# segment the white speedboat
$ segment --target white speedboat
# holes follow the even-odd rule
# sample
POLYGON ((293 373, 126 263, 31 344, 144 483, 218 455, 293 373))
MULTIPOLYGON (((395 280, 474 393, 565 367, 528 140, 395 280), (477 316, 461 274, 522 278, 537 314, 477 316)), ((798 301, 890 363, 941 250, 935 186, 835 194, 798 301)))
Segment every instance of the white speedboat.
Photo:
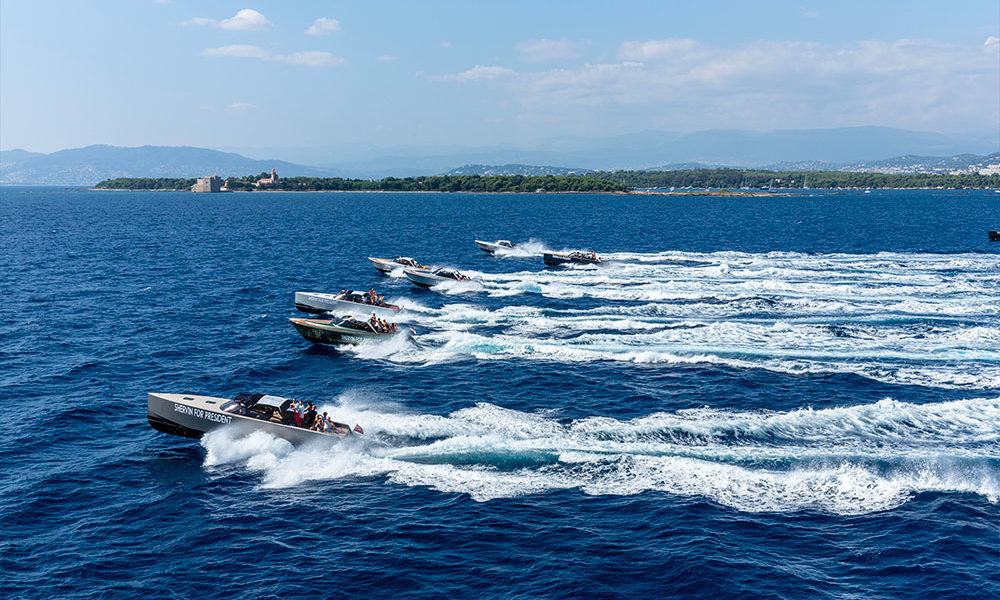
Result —
MULTIPOLYGON (((292 400, 263 394, 241 394, 232 399, 194 395, 159 393, 148 393, 147 416, 150 426, 159 431, 188 438, 200 438, 206 433, 223 426, 239 428, 247 432, 260 430, 295 443, 349 436, 353 432, 347 424, 335 422, 329 431, 323 432, 295 425, 295 412, 291 408, 292 400)), ((362 431, 359 425, 356 430, 362 431)))
POLYGON ((465 281, 470 280, 470 278, 453 269, 440 268, 434 271, 418 269, 404 269, 404 275, 413 283, 421 287, 430 288, 440 284, 452 281, 465 281))
POLYGON ((415 259, 400 256, 393 259, 368 257, 378 271, 385 273, 390 273, 397 269, 408 267, 418 269, 429 269, 428 266, 419 264, 415 259))
POLYGON ((295 307, 302 312, 317 314, 329 312, 354 316, 360 318, 366 318, 373 314, 383 317, 395 316, 401 309, 399 306, 386 303, 372 304, 364 293, 351 290, 345 290, 338 294, 334 294, 311 292, 295 292, 295 307))
POLYGON ((508 240, 498 240, 495 242, 488 242, 480 240, 475 240, 475 242, 480 249, 486 253, 493 254, 499 250, 504 249, 512 249, 517 246, 508 240))

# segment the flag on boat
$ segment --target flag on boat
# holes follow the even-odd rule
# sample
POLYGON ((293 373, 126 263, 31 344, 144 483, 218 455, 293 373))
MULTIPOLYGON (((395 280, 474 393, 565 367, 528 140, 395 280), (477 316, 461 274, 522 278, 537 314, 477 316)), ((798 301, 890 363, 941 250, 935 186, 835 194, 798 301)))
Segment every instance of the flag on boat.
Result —
POLYGON ((356 424, 354 428, 354 431, 360 434, 363 434, 364 432, 363 428, 358 424, 356 424))

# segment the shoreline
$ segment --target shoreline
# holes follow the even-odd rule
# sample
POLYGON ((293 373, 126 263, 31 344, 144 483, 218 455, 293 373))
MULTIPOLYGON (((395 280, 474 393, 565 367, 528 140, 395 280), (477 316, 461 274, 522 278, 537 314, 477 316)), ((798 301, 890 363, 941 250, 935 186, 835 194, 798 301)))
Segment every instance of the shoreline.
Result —
MULTIPOLYGON (((779 197, 793 195, 808 195, 814 193, 834 194, 848 192, 871 191, 905 191, 909 190, 969 192, 982 191, 998 193, 993 187, 977 188, 917 187, 898 188, 884 187, 860 188, 784 188, 780 191, 707 190, 665 191, 545 191, 541 192, 527 191, 504 191, 500 192, 486 191, 394 190, 224 190, 220 192, 195 192, 183 189, 134 189, 102 188, 79 186, 87 191, 132 192, 182 192, 207 195, 237 193, 269 194, 278 193, 305 194, 330 193, 406 194, 480 194, 503 195, 520 194, 547 195, 591 194, 649 196, 705 196, 728 197, 779 197)), ((26 185, 21 187, 77 187, 75 186, 34 186, 26 185)))

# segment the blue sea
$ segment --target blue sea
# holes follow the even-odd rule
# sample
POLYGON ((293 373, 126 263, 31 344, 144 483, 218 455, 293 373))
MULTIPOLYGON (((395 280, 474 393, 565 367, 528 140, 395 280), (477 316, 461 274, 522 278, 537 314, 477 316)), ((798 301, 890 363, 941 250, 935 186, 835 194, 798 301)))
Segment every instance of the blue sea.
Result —
POLYGON ((593 195, 132 193, 49 188, 1 188, 0 193, 0 462, 0 596, 7 598, 505 598, 744 598, 757 599, 997 598, 1000 588, 1000 245, 987 240, 987 229, 1000 229, 1000 195, 990 191, 880 191, 753 198, 593 195), (325 444, 297 447, 259 432, 243 436, 222 428, 198 442, 155 432, 146 422, 147 392, 206 394, 268 393, 311 401, 365 433, 325 444), (294 292, 371 288, 405 307, 399 322, 415 330, 414 344, 399 339, 347 348, 311 346, 290 327, 294 292), (381 276, 366 258, 399 256, 462 270, 474 280, 425 291, 398 274, 381 276), (608 262, 600 267, 543 268, 541 251, 592 248, 608 262), (517 250, 491 257, 475 247, 473 239, 522 241, 517 250))

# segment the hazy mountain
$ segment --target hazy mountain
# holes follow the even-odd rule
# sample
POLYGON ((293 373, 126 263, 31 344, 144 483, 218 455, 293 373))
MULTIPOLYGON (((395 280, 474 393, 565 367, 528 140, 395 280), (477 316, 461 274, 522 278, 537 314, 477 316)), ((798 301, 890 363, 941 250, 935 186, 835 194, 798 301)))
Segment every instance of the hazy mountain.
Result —
POLYGON ((161 146, 119 147, 103 145, 95 145, 82 148, 64 150, 48 154, 31 153, 20 150, 5 151, 0 158, 0 184, 92 185, 104 179, 119 177, 193 177, 216 174, 224 177, 264 172, 275 168, 281 176, 305 175, 310 176, 330 176, 330 170, 294 164, 277 160, 252 160, 237 154, 195 147, 167 147, 161 146))
POLYGON ((336 176, 365 178, 400 177, 449 172, 469 168, 528 173, 525 169, 541 169, 540 173, 597 170, 718 167, 767 167, 860 170, 891 156, 924 160, 930 157, 959 157, 970 152, 979 155, 1000 152, 1000 141, 994 133, 960 136, 877 127, 757 132, 740 130, 723 130, 682 133, 648 131, 608 138, 563 137, 532 143, 530 149, 513 147, 401 146, 383 149, 369 145, 275 150, 273 156, 292 155, 317 167, 278 160, 252 159, 237 153, 190 147, 143 146, 137 147, 92 146, 44 154, 15 150, 0 153, 0 183, 25 184, 91 185, 102 179, 127 176, 164 176, 193 177, 216 173, 222 176, 243 175, 276 169, 281 176, 336 176))
POLYGON ((840 170, 855 171, 901 173, 966 172, 977 171, 991 164, 1000 164, 1000 151, 987 155, 963 154, 944 157, 938 156, 901 156, 890 159, 852 163, 842 166, 840 170))
POLYGON ((514 175, 537 176, 582 174, 591 171, 587 169, 576 169, 548 166, 536 166, 520 164, 492 165, 469 164, 447 172, 446 175, 480 175, 484 176, 505 175, 514 175))
MULTIPOLYGON (((715 130, 686 133, 647 131, 606 138, 561 137, 533 142, 522 147, 498 146, 467 147, 443 146, 398 146, 380 149, 367 144, 352 148, 349 160, 344 148, 303 148, 288 150, 298 161, 324 166, 348 175, 363 177, 404 176, 446 172, 460 165, 474 164, 487 165, 523 164, 528 165, 571 165, 575 168, 597 170, 644 169, 681 164, 697 164, 707 166, 758 167, 783 163, 808 163, 829 165, 874 160, 903 155, 944 156, 965 153, 987 153, 1000 151, 1000 138, 994 133, 950 135, 880 127, 852 127, 830 129, 758 131, 734 130, 715 130)), ((274 156, 287 156, 276 150, 274 156)))

